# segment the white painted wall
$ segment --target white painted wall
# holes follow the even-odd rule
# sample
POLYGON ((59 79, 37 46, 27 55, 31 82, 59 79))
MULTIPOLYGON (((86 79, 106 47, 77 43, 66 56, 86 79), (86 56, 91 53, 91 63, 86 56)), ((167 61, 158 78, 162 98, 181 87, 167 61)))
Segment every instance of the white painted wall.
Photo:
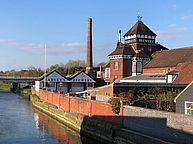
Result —
POLYGON ((35 81, 35 91, 39 92, 40 86, 40 81, 35 81))
POLYGON ((167 75, 167 83, 172 83, 173 81, 173 76, 171 75, 167 75))

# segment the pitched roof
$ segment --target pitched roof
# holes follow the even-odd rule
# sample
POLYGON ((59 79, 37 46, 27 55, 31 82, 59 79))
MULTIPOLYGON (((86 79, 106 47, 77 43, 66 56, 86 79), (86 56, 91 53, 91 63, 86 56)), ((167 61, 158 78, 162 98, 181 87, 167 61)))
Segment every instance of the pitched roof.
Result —
POLYGON ((179 72, 178 76, 177 77, 174 81, 174 83, 179 84, 189 84, 192 80, 193 82, 193 63, 181 63, 179 64, 178 64, 176 68, 179 72))
POLYGON ((193 45, 192 47, 188 47, 176 49, 166 50, 158 51, 154 53, 153 52, 152 59, 145 67, 146 68, 150 68, 173 67, 177 66, 179 63, 192 62, 193 64, 193 45))
MULTIPOLYGON (((56 70, 54 70, 46 74, 46 77, 49 77, 51 74, 56 73, 63 78, 67 80, 68 80, 65 76, 56 70)), ((45 75, 42 75, 39 79, 39 81, 42 81, 45 77, 45 75)))
POLYGON ((180 92, 174 100, 175 103, 177 99, 182 96, 183 97, 188 95, 193 96, 193 80, 184 90, 180 92))
MULTIPOLYGON (((70 81, 72 81, 72 80, 80 75, 84 76, 82 77, 86 77, 92 80, 89 82, 95 82, 95 80, 88 75, 88 74, 83 71, 80 71, 74 74, 69 77, 70 81)), ((80 82, 84 82, 86 81, 82 81, 80 82)))
POLYGON ((140 34, 149 35, 156 36, 156 34, 149 29, 142 21, 138 21, 124 36, 126 36, 136 34, 140 34))
POLYGON ((170 50, 164 46, 160 44, 156 43, 155 47, 155 51, 168 50, 170 50))
POLYGON ((125 45, 119 42, 118 41, 116 49, 110 54, 107 56, 116 55, 131 55, 135 54, 135 53, 132 47, 130 46, 132 45, 125 45))

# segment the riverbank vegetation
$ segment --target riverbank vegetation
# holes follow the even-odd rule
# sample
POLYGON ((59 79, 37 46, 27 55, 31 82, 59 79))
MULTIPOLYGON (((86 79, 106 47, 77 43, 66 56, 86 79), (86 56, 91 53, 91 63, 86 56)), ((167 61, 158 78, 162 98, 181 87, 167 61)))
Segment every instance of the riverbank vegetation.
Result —
MULTIPOLYGON (((56 70, 60 72, 61 74, 65 75, 69 75, 73 74, 78 71, 86 69, 85 68, 85 62, 82 60, 70 60, 65 64, 57 64, 51 65, 51 66, 47 68, 47 72, 52 72, 50 71, 56 70)), ((44 70, 40 68, 37 68, 33 66, 30 66, 28 69, 22 70, 17 71, 13 69, 14 70, 4 71, 0 71, 0 76, 9 77, 39 77, 43 75, 44 74, 44 70)))
POLYGON ((11 86, 11 84, 7 83, 0 83, 0 89, 5 90, 10 90, 11 86))

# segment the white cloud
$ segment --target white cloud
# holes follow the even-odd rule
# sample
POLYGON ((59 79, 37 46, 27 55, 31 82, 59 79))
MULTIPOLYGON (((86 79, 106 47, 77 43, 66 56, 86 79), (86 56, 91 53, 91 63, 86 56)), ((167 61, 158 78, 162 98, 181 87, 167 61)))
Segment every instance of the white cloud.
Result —
POLYGON ((176 24, 169 24, 168 26, 169 28, 173 28, 176 27, 176 24))
POLYGON ((48 52, 51 54, 72 54, 77 53, 75 54, 80 53, 84 53, 86 50, 86 45, 82 43, 74 42, 69 42, 71 43, 66 43, 54 45, 55 44, 48 46, 48 52))
MULTIPOLYGON (((76 42, 68 42, 70 43, 54 44, 47 44, 47 53, 51 55, 54 54, 65 54, 84 53, 86 50, 86 45, 82 43, 76 42)), ((4 39, 0 39, 0 45, 3 45, 5 47, 10 47, 23 51, 27 53, 38 54, 44 54, 45 44, 41 43, 32 43, 22 42, 15 40, 4 39)))
POLYGON ((158 31, 157 34, 159 39, 165 39, 163 40, 168 39, 175 39, 176 37, 176 36, 173 32, 169 31, 158 31))
POLYGON ((161 39, 166 40, 171 39, 169 40, 174 39, 175 39, 180 35, 185 32, 189 31, 190 30, 186 27, 178 27, 177 24, 170 24, 167 26, 169 27, 164 30, 161 30, 157 31, 158 38, 161 39))
POLYGON ((192 16, 188 15, 184 15, 186 16, 181 16, 180 19, 183 20, 188 20, 192 19, 192 16))

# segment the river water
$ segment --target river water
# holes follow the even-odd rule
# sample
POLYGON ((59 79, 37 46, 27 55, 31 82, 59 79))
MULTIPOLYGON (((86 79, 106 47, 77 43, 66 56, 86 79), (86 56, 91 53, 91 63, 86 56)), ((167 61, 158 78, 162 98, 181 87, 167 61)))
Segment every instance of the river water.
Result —
POLYGON ((0 90, 0 144, 57 144, 55 143, 63 144, 61 143, 68 144, 98 144, 95 141, 84 137, 81 137, 78 133, 63 125, 62 125, 56 121, 49 117, 38 111, 33 109, 30 103, 27 98, 24 97, 17 94, 12 93, 0 90))

